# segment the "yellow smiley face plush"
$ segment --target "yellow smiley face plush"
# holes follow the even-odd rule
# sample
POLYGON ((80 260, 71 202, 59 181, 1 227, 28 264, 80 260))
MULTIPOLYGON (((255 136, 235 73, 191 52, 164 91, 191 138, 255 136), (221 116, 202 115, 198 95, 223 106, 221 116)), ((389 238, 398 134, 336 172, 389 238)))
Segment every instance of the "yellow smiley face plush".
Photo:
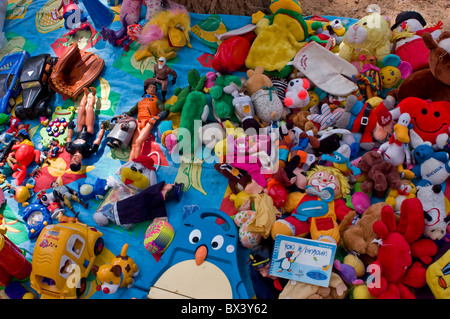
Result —
POLYGON ((382 80, 383 88, 388 89, 397 88, 405 78, 409 76, 413 71, 412 67, 410 63, 405 61, 401 61, 400 57, 394 54, 390 54, 382 60, 382 66, 379 73, 382 80))

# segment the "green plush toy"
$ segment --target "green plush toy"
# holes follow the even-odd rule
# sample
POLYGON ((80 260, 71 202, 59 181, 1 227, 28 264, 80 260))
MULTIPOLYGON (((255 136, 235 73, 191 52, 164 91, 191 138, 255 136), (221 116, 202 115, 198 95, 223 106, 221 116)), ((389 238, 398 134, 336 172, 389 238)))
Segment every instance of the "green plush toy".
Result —
POLYGON ((199 72, 195 69, 191 69, 188 73, 188 80, 189 86, 182 89, 179 87, 175 89, 174 93, 177 97, 177 101, 172 104, 166 104, 165 109, 173 113, 181 113, 177 139, 180 151, 184 154, 193 154, 198 146, 199 143, 197 133, 194 134, 196 120, 205 121, 208 115, 209 109, 207 102, 206 94, 204 92, 204 87, 206 79, 206 76, 200 76, 199 72))
POLYGON ((213 107, 217 117, 223 120, 229 119, 231 121, 235 123, 239 123, 239 120, 236 115, 234 111, 234 107, 232 103, 233 97, 229 92, 233 91, 226 89, 235 85, 238 87, 242 87, 242 81, 238 76, 234 75, 221 75, 215 79, 215 83, 213 87, 211 87, 210 94, 212 98, 213 107))

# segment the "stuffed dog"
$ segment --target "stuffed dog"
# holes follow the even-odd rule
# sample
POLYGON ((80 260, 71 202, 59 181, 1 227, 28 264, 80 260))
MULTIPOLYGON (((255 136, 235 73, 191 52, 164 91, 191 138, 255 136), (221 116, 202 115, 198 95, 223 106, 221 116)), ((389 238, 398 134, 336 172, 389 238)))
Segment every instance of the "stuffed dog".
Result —
POLYGON ((133 277, 135 277, 139 274, 139 269, 134 260, 127 256, 128 244, 124 244, 122 248, 121 254, 112 259, 111 264, 106 264, 99 267, 93 267, 93 273, 101 283, 97 287, 98 292, 100 290, 107 294, 113 294, 120 288, 124 287, 131 288, 134 283, 133 277))

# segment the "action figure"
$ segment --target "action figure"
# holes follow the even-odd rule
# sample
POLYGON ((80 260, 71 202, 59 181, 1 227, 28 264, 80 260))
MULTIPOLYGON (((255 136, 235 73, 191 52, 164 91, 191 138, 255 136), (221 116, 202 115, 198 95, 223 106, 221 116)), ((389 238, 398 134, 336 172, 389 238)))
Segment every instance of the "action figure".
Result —
POLYGON ((144 85, 144 92, 143 99, 136 104, 127 114, 131 116, 137 115, 138 125, 133 136, 131 149, 129 157, 129 160, 136 158, 141 154, 142 145, 148 137, 152 129, 156 122, 166 118, 168 113, 164 109, 164 104, 160 101, 158 99, 156 95, 157 91, 157 87, 154 78, 145 80, 144 85))
POLYGON ((166 100, 167 88, 169 80, 169 75, 172 75, 172 79, 171 83, 173 86, 176 82, 177 77, 177 73, 172 69, 168 66, 166 64, 166 58, 162 57, 160 57, 157 64, 155 64, 154 69, 154 75, 153 80, 154 78, 155 82, 161 84, 161 89, 162 101, 164 104, 166 100))
POLYGON ((68 187, 63 185, 58 181, 54 181, 50 184, 53 190, 53 196, 63 205, 69 208, 76 217, 78 214, 73 208, 71 201, 72 200, 73 200, 79 203, 86 209, 88 208, 88 204, 83 202, 77 195, 76 191, 73 190, 68 187))
POLYGON ((82 164, 82 159, 90 156, 97 151, 102 140, 105 132, 104 124, 102 123, 97 139, 91 144, 91 140, 94 135, 94 131, 95 113, 94 106, 96 99, 96 88, 90 87, 92 94, 88 102, 89 89, 84 88, 84 95, 79 106, 77 118, 77 134, 74 140, 72 142, 73 130, 75 126, 73 122, 71 121, 68 126, 68 134, 65 146, 66 151, 71 154, 70 169, 75 172, 80 171, 82 164))

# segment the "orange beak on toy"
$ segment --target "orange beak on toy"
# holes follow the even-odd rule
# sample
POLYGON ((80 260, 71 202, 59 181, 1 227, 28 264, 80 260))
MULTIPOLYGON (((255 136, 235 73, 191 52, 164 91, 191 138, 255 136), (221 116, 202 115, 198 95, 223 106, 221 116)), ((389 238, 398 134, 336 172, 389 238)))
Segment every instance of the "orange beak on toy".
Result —
POLYGON ((198 247, 195 253, 195 259, 196 263, 198 266, 202 264, 205 259, 206 259, 208 251, 206 246, 204 245, 202 245, 198 247))

